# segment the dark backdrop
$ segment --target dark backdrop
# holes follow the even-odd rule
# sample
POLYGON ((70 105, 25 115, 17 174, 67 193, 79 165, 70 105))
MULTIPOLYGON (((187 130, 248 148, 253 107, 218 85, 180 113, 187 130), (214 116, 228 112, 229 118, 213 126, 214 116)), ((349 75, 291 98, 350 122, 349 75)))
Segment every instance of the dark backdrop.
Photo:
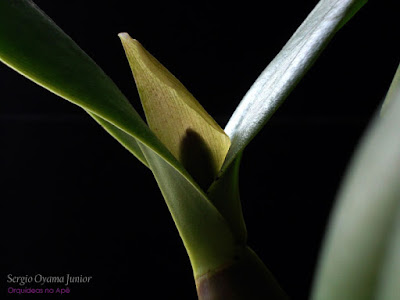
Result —
MULTIPOLYGON (((1 228, 2 239, 0 288, 4 295, 8 286, 6 275, 93 275, 92 283, 72 286, 66 298, 77 299, 82 296, 87 299, 195 299, 196 295, 189 260, 151 173, 115 141, 81 110, 32 83, 4 65, 0 65, 1 100, 0 104, 1 228)), ((384 96, 399 62, 398 26, 396 10, 385 1, 371 1, 338 33, 313 67, 263 130, 246 149, 242 163, 240 185, 242 202, 249 233, 249 244, 261 257, 293 299, 305 299, 309 292, 325 226, 343 173, 359 138, 384 96)), ((318 1, 245 1, 224 5, 206 1, 173 3, 168 1, 56 1, 36 0, 37 4, 101 66, 142 114, 137 92, 117 34, 122 31, 129 32, 184 83, 222 127, 252 83, 289 38, 318 1)))

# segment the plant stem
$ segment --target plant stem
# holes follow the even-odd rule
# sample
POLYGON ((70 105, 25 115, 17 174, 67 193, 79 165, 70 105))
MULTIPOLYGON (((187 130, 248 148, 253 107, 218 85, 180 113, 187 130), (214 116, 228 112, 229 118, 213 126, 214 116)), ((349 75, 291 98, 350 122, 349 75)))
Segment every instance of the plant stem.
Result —
POLYGON ((288 299, 288 297, 284 292, 267 268, 253 250, 246 246, 243 250, 240 256, 236 257, 234 262, 219 269, 208 273, 196 279, 196 284, 199 300, 219 300, 223 299, 236 300, 266 300, 264 299, 275 300, 288 299))

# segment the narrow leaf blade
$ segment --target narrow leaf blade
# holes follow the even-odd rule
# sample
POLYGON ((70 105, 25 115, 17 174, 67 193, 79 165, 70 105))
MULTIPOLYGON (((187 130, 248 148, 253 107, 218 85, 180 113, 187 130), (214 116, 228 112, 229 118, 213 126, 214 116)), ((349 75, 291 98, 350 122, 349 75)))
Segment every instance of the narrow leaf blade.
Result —
POLYGON ((367 0, 343 0, 337 1, 321 0, 297 30, 279 53, 262 73, 244 97, 227 124, 225 131, 230 138, 232 144, 223 167, 226 168, 254 137, 261 129, 286 98, 295 86, 307 71, 336 32, 367 0))
POLYGON ((56 94, 81 107, 144 163, 150 167, 155 175, 183 239, 195 268, 195 274, 200 274, 233 259, 234 245, 232 234, 224 219, 189 174, 142 120, 119 89, 89 57, 48 17, 30 0, 0 0, 0 60, 23 75, 56 94))
MULTIPOLYGON (((30 0, 0 0, 0 60, 4 63, 23 75, 52 92, 81 107, 92 115, 96 116, 120 130, 145 144, 158 153, 172 165, 190 179, 191 178, 179 163, 152 132, 136 112, 122 93, 112 81, 90 57, 43 12, 30 0)), ((139 154, 139 159, 143 160, 143 155, 139 154)), ((132 145, 137 142, 131 140, 132 145)), ((135 149, 140 149, 135 145, 135 149)))

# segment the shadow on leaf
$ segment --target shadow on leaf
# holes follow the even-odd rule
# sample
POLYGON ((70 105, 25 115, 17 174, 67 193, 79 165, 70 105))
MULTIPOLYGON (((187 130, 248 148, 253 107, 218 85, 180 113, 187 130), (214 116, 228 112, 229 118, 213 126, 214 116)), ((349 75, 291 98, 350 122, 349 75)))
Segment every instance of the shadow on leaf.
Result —
POLYGON ((180 156, 182 164, 195 180, 204 191, 210 186, 214 178, 214 172, 215 167, 213 163, 213 158, 210 149, 203 139, 197 132, 190 128, 188 128, 181 142, 180 147, 180 156))

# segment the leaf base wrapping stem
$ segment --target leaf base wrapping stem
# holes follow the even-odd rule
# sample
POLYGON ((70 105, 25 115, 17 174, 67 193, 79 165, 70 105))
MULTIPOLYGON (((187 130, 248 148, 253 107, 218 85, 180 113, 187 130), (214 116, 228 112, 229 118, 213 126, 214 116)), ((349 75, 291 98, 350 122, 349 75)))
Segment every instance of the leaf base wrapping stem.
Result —
POLYGON ((203 275, 196 279, 196 285, 199 300, 222 300, 226 299, 233 300, 263 300, 267 299, 272 300, 289 299, 275 279, 260 259, 249 247, 245 247, 242 254, 232 263, 219 269, 203 275))

